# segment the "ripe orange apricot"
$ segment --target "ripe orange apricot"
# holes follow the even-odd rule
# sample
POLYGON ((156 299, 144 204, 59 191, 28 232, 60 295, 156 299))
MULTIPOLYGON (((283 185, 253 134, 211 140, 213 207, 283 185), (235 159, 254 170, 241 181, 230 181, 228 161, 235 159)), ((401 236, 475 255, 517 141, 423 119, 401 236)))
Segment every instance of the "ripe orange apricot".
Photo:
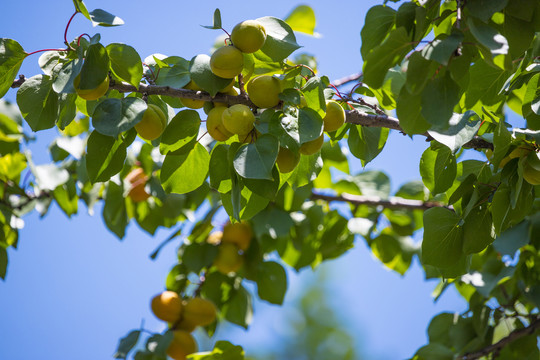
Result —
POLYGON ((183 309, 182 300, 176 292, 170 291, 164 291, 154 297, 151 301, 151 309, 155 316, 159 319, 165 321, 174 323, 180 319, 182 315, 183 309))
POLYGON ((166 351, 168 356, 175 360, 185 360, 189 354, 195 353, 198 348, 194 338, 189 332, 182 330, 175 330, 173 333, 173 339, 170 344, 166 351))
POLYGON ((239 222, 237 223, 229 223, 224 227, 223 232, 222 239, 222 243, 231 243, 236 245, 239 249, 244 251, 248 249, 250 243, 253 236, 253 232, 250 225, 247 223, 243 223, 239 222))
POLYGON ((259 22, 255 20, 246 20, 236 25, 233 29, 231 35, 231 39, 235 47, 236 47, 241 51, 245 53, 252 53, 260 49, 264 45, 266 38, 266 32, 264 26, 259 22))
POLYGON ((218 248, 218 254, 214 260, 214 264, 219 272, 224 274, 228 274, 233 272, 237 272, 243 265, 243 256, 239 252, 239 248, 235 244, 229 243, 221 243, 218 248))
POLYGON ((148 176, 144 172, 143 168, 135 168, 127 175, 125 179, 131 186, 127 196, 133 201, 136 202, 141 202, 147 200, 151 195, 145 190, 145 186, 148 180, 148 176))
POLYGON ((95 100, 105 95, 109 88, 109 77, 107 76, 103 81, 97 88, 93 89, 79 89, 80 81, 80 74, 75 77, 73 85, 78 96, 86 100, 95 100))
POLYGON ((242 71, 244 63, 243 53, 234 46, 223 46, 215 51, 212 55, 210 61, 210 66, 213 73, 217 76, 222 78, 231 79, 240 74, 242 71))
POLYGON ((345 112, 343 108, 337 102, 333 100, 326 101, 326 113, 323 119, 324 125, 324 132, 331 132, 336 130, 340 128, 344 124, 345 120, 345 112))
POLYGON ((147 110, 144 113, 141 121, 135 125, 135 129, 140 137, 147 140, 153 140, 159 137, 163 132, 167 124, 167 119, 165 115, 161 109, 156 105, 152 104, 148 104, 147 110))

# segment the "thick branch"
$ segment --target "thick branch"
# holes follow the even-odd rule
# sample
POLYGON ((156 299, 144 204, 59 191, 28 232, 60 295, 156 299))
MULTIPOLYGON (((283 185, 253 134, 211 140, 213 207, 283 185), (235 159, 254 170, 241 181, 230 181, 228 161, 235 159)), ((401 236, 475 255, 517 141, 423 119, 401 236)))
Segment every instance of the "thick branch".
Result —
POLYGON ((463 355, 460 359, 465 360, 469 360, 478 359, 485 356, 489 355, 491 353, 497 353, 504 347, 515 340, 530 335, 534 334, 540 327, 540 318, 537 318, 536 320, 530 323, 527 327, 519 329, 513 331, 506 337, 502 339, 498 342, 487 347, 479 351, 463 355))
MULTIPOLYGON (((149 85, 140 83, 138 88, 127 83, 111 81, 110 88, 123 92, 137 92, 148 95, 164 95, 174 97, 198 100, 220 102, 231 104, 244 104, 254 108, 254 105, 246 95, 242 95, 236 96, 232 95, 218 94, 214 97, 203 91, 198 91, 174 88, 167 86, 149 85)), ((404 133, 403 129, 400 127, 398 119, 390 116, 377 114, 368 114, 355 110, 346 111, 346 122, 353 124, 371 127, 383 127, 399 131, 404 133)), ((462 146, 466 148, 485 149, 493 149, 493 145, 482 139, 477 137, 462 146)), ((12 87, 20 87, 25 80, 22 74, 18 79, 13 82, 12 87)), ((423 136, 430 137, 426 132, 423 136)))
POLYGON ((357 205, 381 206, 385 208, 394 209, 421 210, 426 210, 435 207, 444 207, 449 208, 448 206, 435 202, 426 202, 418 200, 413 200, 395 197, 392 197, 387 200, 374 196, 355 195, 344 193, 338 196, 312 193, 311 198, 319 200, 330 201, 346 202, 357 205))

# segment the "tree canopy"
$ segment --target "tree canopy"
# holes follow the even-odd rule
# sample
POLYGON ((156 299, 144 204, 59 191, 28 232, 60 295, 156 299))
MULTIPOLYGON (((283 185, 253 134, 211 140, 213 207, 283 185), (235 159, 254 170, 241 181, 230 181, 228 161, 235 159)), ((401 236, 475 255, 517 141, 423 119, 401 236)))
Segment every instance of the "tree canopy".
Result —
MULTIPOLYGON (((26 52, 15 39, 0 38, 0 98, 11 88, 17 88, 16 105, 0 99, 0 277, 7 278, 9 248, 17 246, 21 218, 34 210, 44 216, 53 202, 70 218, 83 203, 89 210, 102 203, 103 224, 121 240, 130 221, 153 236, 158 228, 170 228, 170 235, 162 245, 182 237, 177 260, 166 280, 163 317, 159 309, 154 314, 170 324, 168 331, 149 335, 141 329, 130 330, 119 343, 115 358, 164 359, 169 355, 181 359, 192 352, 189 332, 199 325, 211 336, 221 320, 249 328, 253 296, 273 304, 282 304, 288 285, 285 266, 298 271, 344 255, 358 241, 364 241, 383 265, 400 274, 407 272, 414 258, 421 262, 427 279, 440 279, 435 294, 436 299, 453 286, 470 306, 462 314, 440 313, 427 326, 429 341, 411 359, 537 359, 540 355, 537 344, 540 296, 540 204, 536 193, 540 188, 540 2, 533 0, 508 1, 458 0, 387 1, 368 10, 358 46, 363 60, 363 72, 332 82, 317 70, 315 57, 302 52, 294 32, 315 35, 315 16, 309 5, 298 6, 284 19, 266 16, 254 20, 245 44, 235 29, 223 29, 219 8, 205 27, 225 36, 215 43, 213 55, 195 54, 191 57, 155 54, 142 58, 134 47, 123 43, 102 44, 99 33, 66 38, 71 20, 79 14, 98 26, 120 26, 124 20, 102 9, 89 10, 83 1, 73 0, 74 12, 65 29, 65 48, 26 52), (429 143, 418 161, 421 177, 392 190, 386 173, 372 170, 351 174, 349 158, 358 158, 364 167, 382 152, 391 130, 429 143), (37 166, 24 145, 43 130, 57 128, 59 135, 49 149, 52 163, 37 166), (41 74, 18 74, 22 62, 38 52, 41 74), (231 219, 221 227, 212 222, 221 210, 231 219), (171 319, 167 303, 182 303, 171 319), (255 284, 256 294, 247 290, 246 283, 255 284), (190 323, 190 310, 198 315, 190 323)), ((244 359, 241 345, 218 340, 212 352, 189 354, 188 359, 244 359)))

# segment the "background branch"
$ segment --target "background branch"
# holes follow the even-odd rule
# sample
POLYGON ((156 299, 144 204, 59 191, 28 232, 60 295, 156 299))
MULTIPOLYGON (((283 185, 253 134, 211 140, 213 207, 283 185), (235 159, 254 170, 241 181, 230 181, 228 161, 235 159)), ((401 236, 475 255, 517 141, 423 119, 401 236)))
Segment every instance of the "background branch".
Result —
POLYGON ((451 209, 452 208, 443 204, 435 202, 426 202, 419 200, 413 200, 396 197, 392 197, 388 199, 384 199, 374 196, 355 195, 344 193, 338 196, 332 195, 325 195, 312 192, 311 199, 317 200, 346 202, 357 205, 381 206, 385 208, 394 209, 421 210, 426 210, 435 207, 443 207, 451 209))

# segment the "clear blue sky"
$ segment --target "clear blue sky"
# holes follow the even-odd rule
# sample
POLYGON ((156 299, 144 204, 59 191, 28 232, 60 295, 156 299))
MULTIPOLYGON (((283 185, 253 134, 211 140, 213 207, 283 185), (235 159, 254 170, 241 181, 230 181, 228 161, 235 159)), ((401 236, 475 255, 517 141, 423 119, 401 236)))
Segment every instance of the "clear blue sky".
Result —
MULTIPOLYGON (((166 275, 175 262, 177 243, 168 245, 155 262, 147 257, 167 235, 168 231, 159 231, 154 239, 131 224, 124 241, 120 242, 105 229, 97 206, 94 216, 88 216, 81 202, 80 214, 69 220, 54 206, 44 220, 33 214, 25 218, 26 227, 20 232, 19 250, 9 249, 10 261, 7 280, 0 285, 0 358, 13 360, 42 359, 63 359, 94 360, 111 358, 119 339, 145 319, 145 327, 157 331, 163 330, 163 324, 153 318, 149 310, 149 299, 163 288, 166 275)), ((354 333, 359 348, 367 359, 402 359, 411 356, 415 350, 426 342, 426 330, 430 317, 442 311, 463 311, 466 304, 451 290, 435 305, 430 294, 437 283, 425 282, 417 262, 404 278, 385 270, 366 248, 363 239, 358 239, 356 248, 340 259, 320 266, 329 274, 328 297, 346 326, 354 333)), ((81 14, 75 18, 69 32, 69 40, 82 33, 101 33, 103 43, 122 42, 132 45, 143 58, 154 53, 181 56, 188 59, 199 53, 208 53, 218 33, 198 26, 211 24, 214 8, 220 7, 225 28, 230 29, 240 21, 269 15, 284 18, 297 3, 288 1, 240 2, 154 0, 150 1, 126 0, 86 0, 88 9, 101 8, 122 17, 127 24, 116 28, 93 28, 81 14)), ((312 1, 317 18, 316 31, 323 35, 319 39, 298 34, 298 42, 305 47, 301 50, 318 56, 320 72, 333 80, 361 70, 360 31, 367 8, 383 1, 312 1)), ((74 10, 71 0, 53 1, 4 1, 0 15, 0 36, 15 39, 29 52, 40 49, 62 47, 64 26, 74 10)), ((382 170, 391 176, 393 190, 406 181, 419 178, 418 159, 427 145, 422 139, 413 140, 393 132, 384 151, 368 168, 382 170)), ((275 346, 272 341, 285 313, 278 307, 257 303, 252 327, 248 333, 233 326, 220 334, 252 351, 265 344, 275 346)), ((55 129, 38 134, 40 139, 32 145, 35 163, 42 164, 50 161, 43 149, 53 138, 55 129)), ((301 290, 301 284, 314 276, 309 269, 297 276, 290 272, 290 288, 286 299, 289 303, 301 290)), ((26 59, 20 72, 28 76, 38 73, 38 54, 26 59)), ((15 99, 15 91, 11 90, 7 99, 15 99)), ((359 171, 359 161, 351 165, 359 171)))

